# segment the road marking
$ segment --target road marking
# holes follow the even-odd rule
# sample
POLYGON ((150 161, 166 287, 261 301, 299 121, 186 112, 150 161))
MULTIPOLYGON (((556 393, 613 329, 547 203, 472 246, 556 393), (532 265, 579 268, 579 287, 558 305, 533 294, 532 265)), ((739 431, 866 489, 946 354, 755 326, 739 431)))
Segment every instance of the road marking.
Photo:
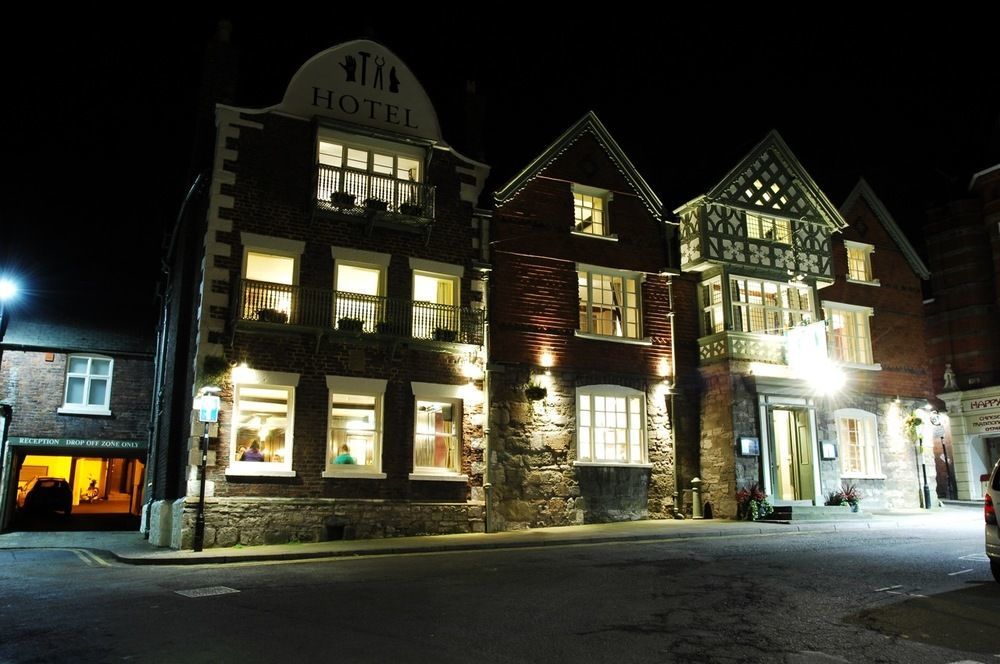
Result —
POLYGON ((77 556, 83 563, 89 566, 98 566, 109 567, 112 565, 95 554, 85 549, 66 548, 64 549, 54 549, 56 550, 70 552, 77 556))
MULTIPOLYGON (((966 560, 988 562, 990 558, 984 553, 977 553, 959 557, 959 560, 966 560)), ((1000 655, 997 656, 1000 657, 1000 655)))
MULTIPOLYGON (((891 586, 877 589, 874 590, 874 592, 882 592, 895 590, 902 587, 901 585, 895 585, 891 586)), ((898 594, 900 593, 896 593, 894 594, 898 594)))
POLYGON ((174 591, 175 593, 186 597, 193 598, 238 593, 241 591, 225 586, 212 586, 210 587, 198 588, 194 589, 174 591))
POLYGON ((965 569, 958 571, 947 574, 950 576, 954 576, 971 572, 974 571, 971 569, 965 569))

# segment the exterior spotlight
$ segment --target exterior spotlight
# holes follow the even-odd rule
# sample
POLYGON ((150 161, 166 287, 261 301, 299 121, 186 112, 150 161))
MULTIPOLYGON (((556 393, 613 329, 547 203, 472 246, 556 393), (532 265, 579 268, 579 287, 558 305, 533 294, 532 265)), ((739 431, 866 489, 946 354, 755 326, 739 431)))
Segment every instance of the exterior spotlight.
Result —
POLYGON ((10 301, 17 295, 18 289, 17 285, 13 280, 6 278, 0 278, 0 303, 10 301))

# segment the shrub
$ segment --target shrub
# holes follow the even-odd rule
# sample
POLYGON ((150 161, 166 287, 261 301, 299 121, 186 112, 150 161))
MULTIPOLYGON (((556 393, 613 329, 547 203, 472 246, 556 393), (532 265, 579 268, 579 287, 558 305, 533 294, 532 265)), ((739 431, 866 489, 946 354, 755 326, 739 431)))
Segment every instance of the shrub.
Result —
POLYGON ((754 483, 737 491, 736 495, 738 506, 737 517, 742 520, 748 520, 755 521, 768 515, 774 511, 772 506, 767 499, 767 495, 757 482, 754 483))

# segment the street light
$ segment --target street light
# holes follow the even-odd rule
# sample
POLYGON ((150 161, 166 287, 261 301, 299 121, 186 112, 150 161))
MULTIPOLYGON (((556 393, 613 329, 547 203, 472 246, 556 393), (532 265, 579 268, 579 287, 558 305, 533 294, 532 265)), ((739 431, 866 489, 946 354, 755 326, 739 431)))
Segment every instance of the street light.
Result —
POLYGON ((6 305, 16 297, 18 290, 17 284, 11 279, 4 277, 0 277, 0 343, 3 340, 9 318, 6 305))
POLYGON ((210 423, 218 422, 218 415, 220 404, 219 394, 220 388, 213 386, 205 386, 199 391, 199 395, 195 402, 195 407, 199 412, 199 420, 204 423, 204 433, 200 443, 200 461, 199 465, 200 475, 199 500, 196 513, 193 550, 199 552, 203 550, 205 523, 204 511, 206 487, 206 476, 210 435, 210 423))

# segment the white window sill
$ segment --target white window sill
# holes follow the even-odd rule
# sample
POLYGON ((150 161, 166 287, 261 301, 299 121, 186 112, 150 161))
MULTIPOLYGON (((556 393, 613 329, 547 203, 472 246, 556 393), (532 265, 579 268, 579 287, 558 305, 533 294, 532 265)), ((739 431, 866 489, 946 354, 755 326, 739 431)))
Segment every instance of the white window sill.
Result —
POLYGON ((463 482, 468 482, 468 476, 463 474, 452 474, 420 473, 410 473, 408 477, 409 480, 420 481, 440 481, 463 482))
POLYGON ((840 362, 838 360, 837 365, 842 368, 872 371, 882 371, 881 363, 870 364, 864 363, 840 362))
POLYGON ((79 406, 65 405, 57 409, 58 414, 86 415, 105 416, 111 416, 112 412, 108 409, 96 408, 90 408, 79 406))
POLYGON ((590 238, 614 242, 618 242, 618 237, 616 234, 606 235, 600 235, 571 230, 571 234, 575 236, 582 237, 590 238))
POLYGON ((594 467, 621 467, 634 468, 651 469, 654 464, 648 463, 606 462, 601 461, 574 461, 573 466, 594 467))
POLYGON ((863 474, 841 473, 841 479, 862 480, 883 480, 887 479, 887 476, 883 474, 863 474))
POLYGON ((602 335, 584 332, 578 330, 574 330, 574 336, 581 338, 598 341, 605 341, 635 345, 646 346, 652 346, 652 341, 650 337, 646 337, 642 339, 635 339, 606 335, 602 335))
POLYGON ((387 474, 373 471, 325 471, 321 473, 323 478, 354 479, 386 479, 387 474))
POLYGON ((873 286, 877 287, 880 286, 880 280, 876 279, 870 281, 853 279, 848 277, 846 280, 847 283, 862 285, 873 286))
MULTIPOLYGON (((234 465, 227 468, 225 472, 226 476, 249 477, 296 477, 297 473, 292 470, 281 468, 248 468, 241 465, 234 465)), ((245 462, 250 464, 258 463, 262 464, 263 462, 245 462)))

